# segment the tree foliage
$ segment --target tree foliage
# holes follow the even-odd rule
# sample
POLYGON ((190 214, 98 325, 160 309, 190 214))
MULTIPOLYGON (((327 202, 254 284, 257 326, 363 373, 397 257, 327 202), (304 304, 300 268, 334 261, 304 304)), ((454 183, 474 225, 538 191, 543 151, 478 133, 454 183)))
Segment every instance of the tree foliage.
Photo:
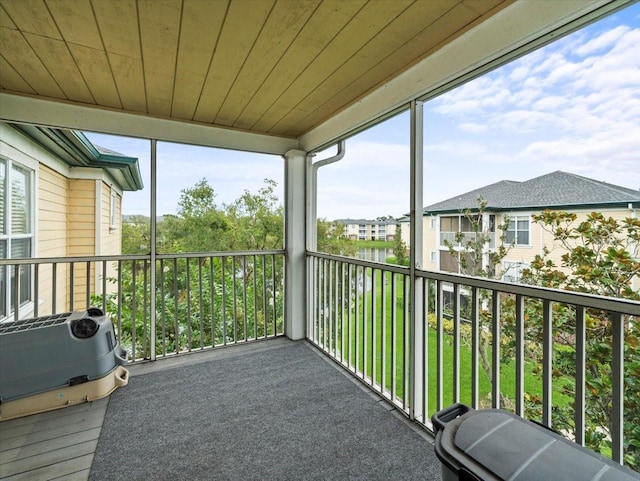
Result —
MULTIPOLYGON (((554 259, 553 250, 545 247, 542 255, 536 256, 529 269, 523 271, 524 282, 543 286, 640 301, 640 291, 632 284, 640 273, 640 220, 633 218, 617 220, 597 212, 590 213, 581 222, 575 213, 552 211, 545 211, 532 219, 552 235, 555 243, 562 252, 559 263, 554 259)), ((585 436, 587 445, 599 452, 611 448, 612 405, 612 362, 613 358, 612 333, 614 322, 607 312, 588 308, 585 318, 587 332, 585 372, 587 426, 585 436)), ((624 441, 625 463, 636 469, 640 467, 640 343, 638 319, 626 315, 622 320, 624 328, 624 377, 626 384, 624 404, 624 441)), ((554 325, 555 339, 559 346, 555 353, 554 363, 570 376, 574 376, 576 319, 574 309, 566 305, 556 305, 554 312, 554 325)), ((569 431, 574 429, 572 405, 557 407, 554 413, 554 420, 560 428, 569 431)), ((575 395, 575 386, 569 382, 564 389, 570 395, 575 395)))
POLYGON ((283 247, 283 207, 279 205, 275 190, 277 185, 273 180, 265 179, 265 186, 259 190, 257 194, 253 194, 245 189, 241 197, 226 207, 226 214, 232 235, 229 238, 228 248, 231 250, 240 249, 259 250, 278 249, 283 247))
POLYGON ((356 255, 356 248, 354 242, 346 237, 344 224, 334 221, 329 221, 325 218, 319 218, 317 221, 317 250, 321 252, 338 255, 348 256, 352 257, 356 255))
POLYGON ((159 229, 158 244, 158 250, 162 252, 207 252, 223 250, 229 244, 232 231, 228 216, 215 202, 216 193, 204 178, 192 187, 182 190, 178 203, 177 215, 165 216, 159 229))
POLYGON ((551 258, 552 252, 548 247, 544 248, 543 255, 537 255, 527 273, 527 281, 540 285, 621 298, 640 300, 640 293, 633 289, 632 280, 640 274, 640 219, 627 218, 620 221, 596 212, 588 214, 584 220, 578 223, 576 213, 552 211, 545 211, 541 214, 533 216, 533 220, 551 234, 562 253, 560 265, 551 258))
POLYGON ((393 240, 393 251, 396 264, 404 266, 409 266, 409 257, 407 254, 407 247, 406 243, 402 240, 402 232, 400 224, 396 224, 396 227, 393 240))
POLYGON ((496 228, 500 235, 495 249, 489 249, 493 234, 495 234, 496 229, 488 223, 482 221, 486 213, 487 201, 479 196, 476 209, 465 209, 462 213, 463 217, 467 220, 471 230, 465 232, 459 231, 455 233, 455 242, 451 242, 445 239, 444 244, 448 249, 451 255, 457 260, 461 272, 473 276, 487 278, 494 278, 496 274, 495 266, 498 266, 507 255, 512 246, 506 242, 506 233, 509 222, 508 216, 504 216, 502 224, 496 228))
MULTIPOLYGON (((202 179, 193 186, 182 191, 178 202, 176 214, 165 216, 157 222, 157 249, 161 254, 198 253, 203 255, 162 259, 156 265, 156 292, 150 293, 150 264, 148 260, 135 260, 121 262, 118 277, 110 280, 122 289, 105 297, 95 296, 93 302, 100 306, 104 302, 112 317, 119 320, 121 342, 135 358, 148 357, 150 345, 150 297, 155 295, 157 340, 156 355, 240 341, 281 332, 283 319, 284 279, 284 265, 282 255, 241 254, 248 251, 281 250, 283 245, 283 209, 275 195, 276 182, 267 179, 256 194, 246 191, 236 200, 227 205, 217 205, 215 192, 206 179, 202 179), (231 251, 237 252, 234 256, 219 255, 231 251)), ((150 219, 143 216, 131 216, 123 226, 123 254, 150 254, 150 219)))
MULTIPOLYGON (((576 213, 545 211, 532 219, 552 236, 553 247, 546 246, 522 272, 522 283, 640 301, 640 293, 633 283, 640 273, 640 220, 633 218, 619 220, 594 212, 579 221, 576 213)), ((586 333, 585 360, 585 444, 594 450, 606 453, 611 450, 613 356, 612 335, 613 322, 608 312, 587 308, 585 315, 586 333)), ((552 303, 553 359, 553 380, 561 389, 555 395, 552 416, 554 427, 570 435, 575 435, 574 410, 576 367, 576 307, 560 303, 552 303)), ((622 320, 624 327, 624 375, 625 383, 624 414, 624 462, 636 470, 640 467, 640 343, 638 319, 626 315, 622 320)), ((474 234, 457 232, 454 243, 448 245, 450 253, 458 259, 463 272, 482 277, 493 277, 494 268, 510 252, 503 235, 499 246, 487 256, 488 238, 482 233, 480 220, 486 204, 480 198, 477 210, 465 212, 474 234)), ((536 299, 526 299, 524 306, 524 348, 527 361, 536 365, 534 372, 542 373, 543 303, 536 299)), ((503 295, 500 299, 501 327, 500 363, 508 364, 515 358, 516 332, 515 300, 513 296, 503 295)), ((489 356, 491 346, 490 324, 491 314, 488 309, 480 309, 480 358, 486 374, 491 379, 489 356)), ((542 393, 527 391, 525 395, 527 417, 541 418, 542 393)), ((501 406, 510 407, 509 398, 501 392, 501 406)), ((506 219, 499 231, 506 232, 506 219)), ((469 315, 463 307, 462 316, 469 315)), ((480 303, 488 306, 486 299, 480 303)))
MULTIPOLYGON (((465 209, 462 214, 470 227, 469 231, 464 232, 460 231, 455 233, 455 242, 443 241, 450 253, 457 261, 461 272, 476 277, 493 278, 497 275, 495 266, 500 264, 507 255, 511 247, 506 242, 506 228, 509 222, 508 218, 503 218, 503 224, 498 227, 500 237, 496 249, 489 249, 492 238, 491 226, 483 222, 486 212, 487 202, 479 196, 476 209, 465 209)), ((481 365, 488 379, 492 381, 493 372, 490 359, 492 345, 491 326, 491 312, 486 308, 480 310, 479 319, 481 325, 479 331, 479 352, 481 365)), ((490 305, 489 293, 480 290, 480 297, 481 305, 486 306, 490 305)), ((466 302, 461 310, 461 315, 467 319, 471 319, 470 303, 466 302)), ((510 405, 508 397, 501 393, 501 405, 510 405)), ((510 353, 503 350, 502 358, 508 363, 510 353)), ((446 311, 451 314, 451 306, 445 306, 446 311)), ((465 341, 470 342, 470 335, 465 341)))
POLYGON ((125 254, 149 254, 151 249, 150 224, 150 220, 147 216, 135 215, 130 217, 122 225, 122 252, 125 254))

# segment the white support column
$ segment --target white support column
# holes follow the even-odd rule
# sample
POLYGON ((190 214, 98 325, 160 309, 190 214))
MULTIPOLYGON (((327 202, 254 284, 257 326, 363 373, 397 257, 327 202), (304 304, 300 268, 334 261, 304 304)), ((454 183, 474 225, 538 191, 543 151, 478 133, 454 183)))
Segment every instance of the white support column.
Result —
POLYGON ((152 294, 150 297, 150 360, 156 361, 156 265, 157 245, 156 247, 157 233, 157 140, 152 138, 150 146, 151 171, 150 202, 150 291, 152 294))
POLYGON ((317 179, 316 172, 313 168, 313 154, 305 156, 306 170, 305 174, 306 194, 306 248, 310 251, 317 251, 317 179))
POLYGON ((410 418, 426 422, 424 410, 424 379, 423 358, 425 354, 424 327, 426 320, 424 316, 423 279, 415 276, 416 270, 422 268, 423 256, 423 103, 414 100, 411 104, 410 117, 410 204, 410 271, 411 293, 410 313, 411 327, 410 337, 411 343, 410 396, 410 418))
MULTIPOLYGON (((95 182, 95 209, 94 213, 95 233, 94 256, 98 256, 102 255, 102 238, 103 234, 102 229, 102 196, 103 184, 101 179, 97 179, 95 182)), ((101 291, 101 287, 102 285, 100 281, 102 274, 102 263, 96 263, 93 279, 94 279, 94 292, 104 295, 107 293, 101 291)))
POLYGON ((285 155, 285 240, 286 264, 285 304, 286 308, 285 323, 285 335, 294 340, 303 339, 306 334, 306 287, 306 198, 305 194, 306 178, 306 152, 299 150, 290 150, 285 155))

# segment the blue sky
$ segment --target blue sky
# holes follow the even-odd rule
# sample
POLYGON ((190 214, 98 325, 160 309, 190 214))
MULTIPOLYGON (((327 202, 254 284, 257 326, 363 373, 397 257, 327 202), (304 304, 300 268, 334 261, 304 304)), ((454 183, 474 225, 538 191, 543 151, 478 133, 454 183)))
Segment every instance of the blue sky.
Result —
MULTIPOLYGON (((635 189, 640 189, 640 3, 628 8, 426 103, 424 125, 424 200, 427 205, 491 183, 506 179, 522 181, 557 170, 561 170, 635 189)), ((406 112, 348 140, 345 159, 319 170, 318 216, 328 218, 375 218, 382 215, 400 216, 409 210, 409 117, 406 112)), ((265 177, 277 180, 282 195, 283 163, 280 157, 162 143, 158 148, 158 214, 173 213, 181 190, 206 177, 217 193, 218 204, 231 202, 245 190, 258 191, 265 177)), ((147 141, 86 134, 95 143, 126 154, 139 157, 145 185, 149 185, 149 149, 147 141)), ((141 192, 124 195, 124 214, 149 214, 148 188, 141 192)))

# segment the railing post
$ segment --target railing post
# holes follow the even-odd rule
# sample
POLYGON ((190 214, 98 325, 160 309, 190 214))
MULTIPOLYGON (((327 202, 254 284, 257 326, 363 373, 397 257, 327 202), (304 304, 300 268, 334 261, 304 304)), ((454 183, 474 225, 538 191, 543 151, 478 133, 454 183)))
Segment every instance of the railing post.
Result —
POLYGON ((613 461, 623 464, 624 458, 624 348, 624 326, 622 314, 613 312, 609 314, 612 327, 612 359, 611 363, 612 379, 612 398, 611 419, 612 457, 613 461))
POLYGON ((410 295, 410 347, 411 351, 410 362, 410 419, 426 421, 426 415, 423 411, 424 381, 423 365, 424 335, 423 279, 416 276, 416 270, 422 268, 423 220, 423 103, 415 100, 411 102, 410 117, 410 282, 411 286, 410 295))

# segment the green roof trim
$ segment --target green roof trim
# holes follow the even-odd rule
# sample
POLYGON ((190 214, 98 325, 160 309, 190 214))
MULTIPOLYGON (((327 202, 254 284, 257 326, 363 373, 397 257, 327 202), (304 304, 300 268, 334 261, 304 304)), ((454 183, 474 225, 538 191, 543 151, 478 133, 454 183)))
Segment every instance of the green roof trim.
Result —
POLYGON ((82 167, 103 169, 108 172, 124 191, 135 191, 143 189, 143 184, 138 159, 134 157, 130 157, 95 145, 81 132, 67 129, 58 129, 29 125, 14 125, 14 127, 28 136, 72 167, 82 167))

